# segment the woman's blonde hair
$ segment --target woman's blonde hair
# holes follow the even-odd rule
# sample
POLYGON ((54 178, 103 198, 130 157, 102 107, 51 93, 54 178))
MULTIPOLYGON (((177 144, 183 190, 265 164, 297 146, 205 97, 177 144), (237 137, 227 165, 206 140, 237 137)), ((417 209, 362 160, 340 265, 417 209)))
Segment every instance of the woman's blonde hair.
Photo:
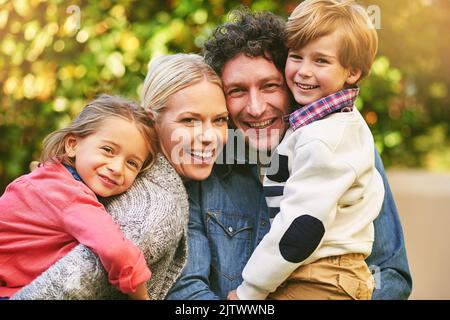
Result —
POLYGON ((65 142, 69 135, 83 138, 95 133, 105 120, 113 117, 123 119, 132 122, 138 128, 150 147, 149 155, 143 165, 141 170, 148 169, 155 161, 157 152, 156 133, 154 129, 152 121, 148 118, 146 111, 133 102, 120 97, 103 94, 96 99, 87 104, 81 112, 69 126, 55 131, 48 135, 44 140, 43 145, 43 149, 40 160, 41 163, 49 162, 62 163, 74 166, 74 159, 68 156, 65 147, 65 142))
POLYGON ((304 47, 311 42, 319 38, 338 31, 340 36, 340 48, 338 54, 339 61, 344 68, 353 68, 360 69, 362 74, 359 80, 365 77, 369 72, 378 48, 378 39, 376 31, 365 9, 351 0, 306 0, 296 7, 288 19, 286 26, 286 42, 289 49, 299 49, 304 47))
POLYGON ((141 105, 152 115, 156 121, 159 115, 164 109, 170 97, 177 92, 193 84, 206 80, 217 85, 222 89, 222 83, 220 78, 216 73, 204 60, 202 56, 195 54, 185 54, 182 53, 170 55, 160 56, 151 60, 148 71, 141 94, 141 105))

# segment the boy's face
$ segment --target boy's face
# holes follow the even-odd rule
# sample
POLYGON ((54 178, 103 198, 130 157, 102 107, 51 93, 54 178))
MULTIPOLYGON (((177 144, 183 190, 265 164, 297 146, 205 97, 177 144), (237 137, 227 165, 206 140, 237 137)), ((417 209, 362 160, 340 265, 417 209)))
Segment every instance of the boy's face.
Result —
POLYGON ((344 68, 339 61, 338 55, 340 38, 339 33, 335 32, 317 39, 309 43, 304 47, 297 50, 289 50, 285 71, 287 85, 290 89, 296 101, 301 105, 306 105, 336 92, 349 85, 356 83, 361 74, 361 70, 344 68))
POLYGON ((148 143, 140 131, 133 122, 117 117, 111 117, 103 121, 96 132, 92 134, 82 138, 71 135, 66 138, 65 145, 66 151, 69 157, 75 157, 75 169, 85 184, 96 194, 103 197, 107 197, 119 194, 124 192, 131 186, 140 170, 148 155, 150 150, 148 143))

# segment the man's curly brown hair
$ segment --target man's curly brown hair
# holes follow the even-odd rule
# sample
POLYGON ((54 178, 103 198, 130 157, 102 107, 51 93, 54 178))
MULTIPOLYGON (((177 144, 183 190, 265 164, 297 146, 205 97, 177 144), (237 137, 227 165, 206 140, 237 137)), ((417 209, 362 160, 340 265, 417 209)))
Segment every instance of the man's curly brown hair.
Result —
POLYGON ((273 61, 278 70, 283 74, 287 56, 287 49, 284 40, 284 35, 285 23, 281 18, 270 12, 252 12, 246 8, 241 8, 230 12, 230 21, 217 27, 204 45, 204 57, 206 62, 220 75, 225 64, 238 54, 243 53, 248 56, 253 57, 257 57, 261 56, 269 60, 273 61))

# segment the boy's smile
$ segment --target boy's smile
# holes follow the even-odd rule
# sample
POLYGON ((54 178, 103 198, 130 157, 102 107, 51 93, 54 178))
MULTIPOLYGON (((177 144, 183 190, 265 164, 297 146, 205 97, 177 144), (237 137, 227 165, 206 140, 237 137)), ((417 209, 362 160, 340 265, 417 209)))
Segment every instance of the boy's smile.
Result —
POLYGON ((356 83, 362 73, 358 70, 352 70, 348 68, 344 68, 339 61, 339 48, 340 40, 339 33, 336 31, 328 35, 319 38, 309 43, 304 47, 297 50, 293 49, 289 50, 285 71, 287 84, 291 91, 296 101, 301 105, 306 105, 336 92, 352 84, 356 83))

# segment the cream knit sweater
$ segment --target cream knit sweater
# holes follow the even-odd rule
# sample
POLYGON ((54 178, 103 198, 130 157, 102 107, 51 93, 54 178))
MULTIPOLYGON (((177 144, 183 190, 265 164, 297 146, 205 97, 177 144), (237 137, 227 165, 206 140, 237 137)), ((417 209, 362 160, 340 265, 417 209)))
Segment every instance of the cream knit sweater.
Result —
MULTIPOLYGON (((148 292, 151 299, 163 299, 181 272, 187 257, 187 224, 189 212, 187 195, 181 179, 172 167, 163 156, 159 155, 156 163, 150 170, 140 175, 130 189, 122 195, 104 201, 106 209, 112 216, 115 222, 119 224, 126 237, 141 248, 146 258, 147 263, 152 273, 152 277, 148 283, 148 292)), ((15 294, 12 299, 125 299, 128 297, 121 293, 108 282, 108 276, 99 259, 90 249, 80 244, 27 286, 15 294)))

